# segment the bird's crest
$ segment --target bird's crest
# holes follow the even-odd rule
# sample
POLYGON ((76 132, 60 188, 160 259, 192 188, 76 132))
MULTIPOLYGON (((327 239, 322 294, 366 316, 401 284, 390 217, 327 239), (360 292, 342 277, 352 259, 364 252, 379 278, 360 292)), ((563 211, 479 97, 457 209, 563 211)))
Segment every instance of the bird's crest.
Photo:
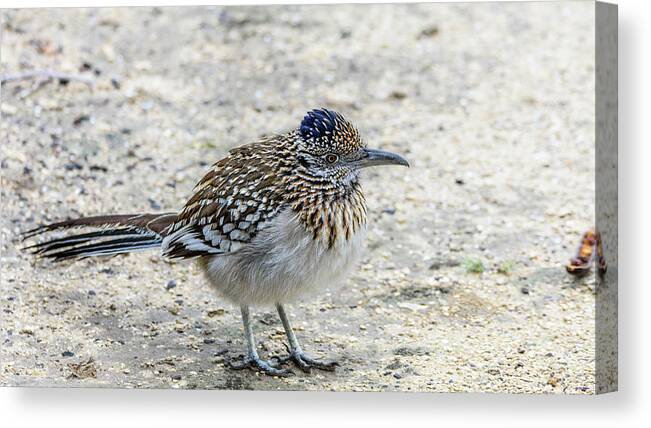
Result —
POLYGON ((309 111, 303 119, 300 126, 300 131, 301 135, 305 141, 316 146, 320 146, 325 149, 331 148, 335 148, 343 152, 354 151, 358 149, 362 146, 361 140, 357 129, 340 114, 331 110, 323 108, 309 111))

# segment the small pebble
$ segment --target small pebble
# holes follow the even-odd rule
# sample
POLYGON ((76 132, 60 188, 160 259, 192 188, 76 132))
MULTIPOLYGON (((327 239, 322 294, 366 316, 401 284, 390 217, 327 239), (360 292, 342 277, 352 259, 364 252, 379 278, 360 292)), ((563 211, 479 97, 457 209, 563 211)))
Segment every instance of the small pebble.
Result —
POLYGON ((64 167, 67 171, 78 170, 84 169, 82 165, 78 163, 73 161, 66 164, 64 167))
POLYGON ((75 118, 72 123, 73 123, 74 126, 78 126, 85 122, 90 121, 90 116, 86 114, 84 114, 75 118))
POLYGON ((151 198, 148 198, 148 201, 151 208, 155 210, 159 210, 161 209, 161 205, 158 202, 151 198))

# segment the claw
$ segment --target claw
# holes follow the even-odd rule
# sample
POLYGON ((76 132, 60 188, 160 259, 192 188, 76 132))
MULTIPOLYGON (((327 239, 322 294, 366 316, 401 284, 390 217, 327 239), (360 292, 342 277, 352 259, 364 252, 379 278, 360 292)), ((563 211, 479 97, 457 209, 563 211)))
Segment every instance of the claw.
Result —
POLYGON ((282 377, 293 375, 295 373, 288 369, 278 368, 269 362, 256 357, 248 356, 242 359, 242 361, 238 362, 229 361, 228 364, 231 369, 237 370, 250 369, 255 370, 267 375, 282 377))
POLYGON ((339 364, 335 361, 320 361, 312 358, 301 351, 289 351, 289 355, 282 357, 272 357, 277 361, 277 365, 281 365, 291 361, 303 371, 310 374, 312 368, 328 371, 334 371, 339 364))

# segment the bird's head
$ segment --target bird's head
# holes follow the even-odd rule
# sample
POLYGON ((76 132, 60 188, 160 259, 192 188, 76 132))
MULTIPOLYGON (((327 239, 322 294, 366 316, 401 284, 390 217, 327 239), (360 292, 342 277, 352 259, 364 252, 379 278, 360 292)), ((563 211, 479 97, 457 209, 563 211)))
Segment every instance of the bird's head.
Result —
POLYGON ((382 165, 398 165, 409 166, 408 162, 402 157, 396 154, 380 150, 367 148, 361 138, 357 129, 339 113, 325 109, 316 109, 307 113, 301 123, 299 130, 300 138, 297 157, 299 163, 305 171, 312 176, 339 182, 351 182, 357 179, 360 169, 371 166, 382 165))

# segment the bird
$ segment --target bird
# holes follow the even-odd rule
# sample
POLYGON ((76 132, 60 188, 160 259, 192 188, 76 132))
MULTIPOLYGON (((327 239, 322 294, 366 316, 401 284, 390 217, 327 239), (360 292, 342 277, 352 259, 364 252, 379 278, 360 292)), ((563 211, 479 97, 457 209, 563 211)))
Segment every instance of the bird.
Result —
POLYGON ((23 241, 33 239, 41 241, 23 248, 38 257, 57 261, 114 255, 157 249, 165 259, 195 259, 210 287, 223 298, 240 308, 247 353, 240 359, 228 362, 233 369, 249 369, 273 376, 287 376, 295 373, 285 363, 291 363, 309 374, 312 368, 333 371, 338 362, 317 359, 304 352, 293 329, 285 307, 297 300, 342 283, 360 257, 366 235, 367 207, 361 183, 361 169, 382 165, 409 166, 408 160, 397 154, 367 147, 357 128, 340 113, 326 108, 317 108, 307 112, 298 127, 287 132, 259 138, 256 142, 231 149, 225 157, 213 164, 194 189, 192 195, 179 212, 135 214, 112 214, 76 218, 40 226, 22 233, 23 241), (251 323, 250 307, 275 307, 286 334, 288 355, 264 360, 259 356, 251 323))

